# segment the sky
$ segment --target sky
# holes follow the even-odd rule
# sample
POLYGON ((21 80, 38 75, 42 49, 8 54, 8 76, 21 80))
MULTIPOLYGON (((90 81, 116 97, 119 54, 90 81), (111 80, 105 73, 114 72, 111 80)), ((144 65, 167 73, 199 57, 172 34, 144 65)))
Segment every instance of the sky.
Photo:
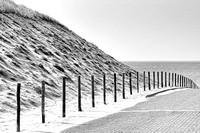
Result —
POLYGON ((29 8, 33 9, 50 16, 54 18, 88 41, 93 43, 108 54, 121 61, 200 61, 200 0, 12 0, 18 4, 22 4, 29 8))

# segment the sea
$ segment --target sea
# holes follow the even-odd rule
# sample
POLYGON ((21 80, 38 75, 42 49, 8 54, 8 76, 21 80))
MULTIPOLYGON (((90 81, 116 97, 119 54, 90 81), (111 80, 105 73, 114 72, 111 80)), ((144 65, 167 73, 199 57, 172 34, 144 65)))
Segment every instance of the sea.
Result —
POLYGON ((196 62, 190 61, 170 61, 172 62, 162 61, 157 62, 155 61, 138 61, 140 62, 132 61, 125 61, 123 63, 129 66, 135 70, 140 72, 147 71, 151 71, 149 72, 155 71, 159 72, 161 71, 175 73, 182 75, 191 79, 199 86, 200 86, 200 61, 194 61, 196 62))

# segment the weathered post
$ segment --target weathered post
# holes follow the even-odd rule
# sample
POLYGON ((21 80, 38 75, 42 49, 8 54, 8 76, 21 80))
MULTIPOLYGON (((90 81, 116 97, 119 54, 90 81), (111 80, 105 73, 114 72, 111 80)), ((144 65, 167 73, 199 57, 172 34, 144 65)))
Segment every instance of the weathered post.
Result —
POLYGON ((129 79, 130 89, 130 95, 132 95, 132 76, 131 78, 132 75, 130 71, 129 75, 129 79))
POLYGON ((184 77, 184 87, 186 87, 186 77, 184 77))
POLYGON ((186 87, 186 78, 184 76, 184 87, 186 87))
POLYGON ((164 87, 163 82, 163 71, 161 71, 161 88, 163 88, 164 87))
POLYGON ((151 90, 151 86, 150 77, 150 72, 148 72, 148 84, 149 90, 151 90))
POLYGON ((188 89, 188 78, 186 78, 186 86, 188 89))
POLYGON ((192 80, 188 79, 189 88, 191 88, 191 81, 192 80))
POLYGON ((95 107, 95 98, 94 94, 95 96, 94 87, 94 75, 91 76, 91 80, 92 94, 92 107, 95 107))
POLYGON ((42 123, 45 123, 45 81, 42 81, 42 102, 41 100, 42 107, 41 105, 42 109, 41 107, 42 115, 42 123))
POLYGON ((105 105, 106 103, 106 74, 104 72, 103 77, 103 101, 105 105))
POLYGON ((188 88, 188 78, 186 76, 186 88, 188 88))
POLYGON ((66 79, 67 78, 63 77, 63 94, 62 98, 63 102, 62 107, 62 117, 65 117, 66 111, 66 79))
POLYGON ((21 112, 20 105, 20 93, 21 85, 19 82, 17 85, 17 96, 16 94, 17 98, 17 132, 20 132, 20 110, 21 112))
POLYGON ((159 73, 159 72, 157 72, 157 88, 159 88, 159 82, 160 84, 159 76, 160 78, 159 73))
POLYGON ((122 79, 123 84, 122 82, 123 88, 122 95, 124 100, 125 98, 125 75, 123 72, 122 79))
POLYGON ((155 71, 153 71, 153 87, 155 90, 155 71))
POLYGON ((184 87, 184 77, 182 75, 182 87, 184 87))
POLYGON ((82 111, 81 106, 81 76, 78 76, 78 111, 82 111))
POLYGON ((177 76, 175 72, 175 79, 174 77, 175 81, 175 88, 177 85, 177 76))
POLYGON ((170 78, 171 74, 169 72, 168 77, 168 85, 170 88, 170 78))
POLYGON ((181 83, 181 87, 183 87, 183 78, 182 74, 180 79, 181 83))
POLYGON ((187 78, 185 76, 185 89, 187 87, 186 84, 187 78))
POLYGON ((145 80, 145 70, 143 73, 143 79, 144 91, 146 91, 146 87, 145 80))
POLYGON ((180 87, 182 87, 182 75, 180 75, 179 79, 180 77, 180 87))
POLYGON ((180 83, 179 76, 181 75, 177 74, 177 87, 180 87, 180 83))
POLYGON ((167 87, 167 72, 165 72, 165 87, 167 87))
POLYGON ((137 72, 137 93, 139 93, 139 72, 137 72))
POLYGON ((177 74, 177 87, 179 87, 179 74, 177 74))
POLYGON ((117 93, 116 95, 117 91, 116 78, 116 73, 114 73, 114 102, 117 102, 117 93))
POLYGON ((192 87, 190 88, 194 88, 194 85, 192 79, 191 81, 192 87))
POLYGON ((188 79, 188 87, 191 88, 190 79, 188 79))
POLYGON ((174 85, 174 73, 172 73, 172 88, 174 85))

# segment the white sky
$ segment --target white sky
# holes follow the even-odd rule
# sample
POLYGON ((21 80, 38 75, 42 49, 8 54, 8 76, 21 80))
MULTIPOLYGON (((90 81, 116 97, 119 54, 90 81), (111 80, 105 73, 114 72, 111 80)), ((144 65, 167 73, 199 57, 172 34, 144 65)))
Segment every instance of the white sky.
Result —
POLYGON ((87 40, 95 44, 101 49, 115 58, 121 61, 178 61, 200 61, 200 0, 13 0, 18 4, 22 4, 30 8, 48 15, 56 19, 76 33, 87 40))

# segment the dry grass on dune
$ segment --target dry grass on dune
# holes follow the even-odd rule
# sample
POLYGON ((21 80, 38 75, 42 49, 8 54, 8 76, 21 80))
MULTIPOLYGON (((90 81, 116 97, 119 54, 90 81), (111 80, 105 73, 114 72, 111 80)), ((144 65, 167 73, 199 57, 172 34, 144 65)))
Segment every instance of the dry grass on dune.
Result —
POLYGON ((18 5, 11 0, 0 0, 0 13, 12 13, 26 18, 33 19, 41 19, 55 24, 61 26, 65 28, 68 28, 66 27, 56 20, 48 16, 33 10, 28 8, 23 5, 18 5))

